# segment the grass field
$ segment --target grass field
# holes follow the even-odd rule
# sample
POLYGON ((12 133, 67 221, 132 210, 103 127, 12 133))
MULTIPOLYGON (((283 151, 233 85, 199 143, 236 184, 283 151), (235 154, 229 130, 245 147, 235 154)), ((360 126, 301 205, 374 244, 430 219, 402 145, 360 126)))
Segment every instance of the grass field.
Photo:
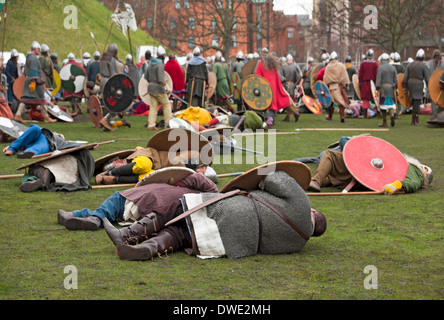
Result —
MULTIPOLYGON (((391 196, 374 195, 310 197, 311 205, 325 214, 328 221, 328 231, 322 237, 311 239, 301 252, 289 255, 258 255, 235 260, 225 259, 202 260, 182 253, 171 254, 168 258, 138 262, 122 261, 114 254, 114 247, 103 229, 95 232, 69 231, 57 224, 57 209, 73 210, 86 207, 94 209, 106 198, 118 189, 99 189, 68 193, 36 192, 28 194, 19 192, 20 178, 0 180, 0 300, 81 300, 85 299, 188 300, 442 300, 444 293, 443 266, 443 214, 444 148, 443 129, 434 129, 424 126, 429 116, 420 116, 421 127, 410 127, 410 115, 403 115, 388 132, 369 131, 379 127, 380 119, 348 119, 341 124, 336 113, 332 122, 326 121, 323 115, 302 114, 298 122, 282 122, 284 115, 279 114, 274 128, 282 132, 293 132, 295 128, 367 128, 368 131, 304 131, 294 134, 276 136, 276 160, 291 160, 297 157, 316 156, 330 144, 342 136, 369 133, 390 142, 401 151, 416 157, 434 169, 434 180, 430 188, 415 193, 391 196), (74 266, 78 273, 77 289, 66 289, 64 285, 66 277, 72 274, 66 266, 74 266), (366 289, 369 275, 373 277, 372 284, 377 285, 377 289, 366 289), (366 273, 368 266, 375 267, 366 273)), ((63 133, 68 140, 85 140, 89 142, 116 141, 102 146, 91 152, 97 158, 116 151, 145 145, 153 133, 145 129, 146 117, 127 116, 132 128, 122 127, 113 132, 103 132, 93 127, 88 115, 76 117, 75 123, 55 123, 41 126, 63 133), (141 139, 132 141, 118 139, 141 139)), ((0 175, 17 174, 16 168, 31 160, 0 156, 0 175)), ((214 164, 217 174, 246 171, 256 164, 214 164)), ((219 189, 232 178, 222 178, 218 184, 219 189)), ((314 172, 316 165, 307 164, 314 172)))

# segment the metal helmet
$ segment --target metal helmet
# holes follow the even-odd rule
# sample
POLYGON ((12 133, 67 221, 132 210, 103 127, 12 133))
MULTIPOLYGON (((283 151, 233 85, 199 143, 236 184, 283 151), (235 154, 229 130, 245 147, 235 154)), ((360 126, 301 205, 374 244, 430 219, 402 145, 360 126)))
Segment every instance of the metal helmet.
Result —
POLYGON ((242 51, 239 51, 236 56, 237 59, 243 59, 244 57, 244 55, 242 51))
POLYGON ((18 57, 19 55, 18 51, 16 49, 12 49, 11 52, 11 58, 14 57, 18 57))
POLYGON ((53 59, 58 59, 58 55, 55 53, 51 53, 50 58, 53 59))
POLYGON ((158 58, 160 56, 164 56, 166 53, 165 48, 164 50, 163 46, 158 46, 157 50, 157 54, 158 58))
POLYGON ((395 51, 393 60, 396 62, 400 62, 401 60, 400 54, 397 52, 396 53, 395 51))
POLYGON ((93 57, 96 58, 100 58, 101 56, 100 52, 99 51, 95 51, 93 54, 93 57))
POLYGON ((33 41, 31 45, 31 50, 39 49, 40 51, 41 47, 40 45, 37 41, 33 41))
POLYGON ((321 56, 321 61, 325 61, 328 60, 328 55, 325 53, 324 52, 321 56))
POLYGON ((133 61, 133 56, 131 54, 127 54, 126 57, 126 61, 131 62, 133 61))
POLYGON ((74 60, 75 59, 75 55, 71 52, 70 52, 67 57, 69 60, 74 60))
POLYGON ((287 62, 294 62, 294 59, 292 55, 290 54, 289 53, 286 57, 287 62))
POLYGON ((44 44, 42 44, 41 47, 41 52, 48 52, 50 49, 48 45, 44 44))
POLYGON ((333 51, 330 55, 330 59, 333 60, 337 60, 338 58, 338 53, 337 55, 336 51, 333 51))
POLYGON ((85 52, 83 55, 83 59, 90 59, 91 57, 89 52, 85 52))
POLYGON ((423 49, 419 49, 416 54, 416 58, 423 59, 425 58, 425 53, 423 49))
POLYGON ((309 56, 307 60, 308 63, 313 62, 314 62, 314 58, 310 56, 309 56))
POLYGON ((380 60, 383 61, 388 61, 390 58, 388 54, 387 53, 383 53, 380 57, 380 60))
POLYGON ((345 59, 345 62, 348 63, 352 62, 352 57, 349 55, 347 55, 345 59))
POLYGON ((394 60, 395 54, 395 52, 392 52, 389 57, 390 57, 391 60, 394 60))
POLYGON ((367 58, 373 59, 374 55, 374 53, 373 49, 369 49, 366 54, 367 58))
POLYGON ((201 51, 199 47, 196 47, 193 51, 193 55, 196 56, 200 55, 201 53, 201 51))

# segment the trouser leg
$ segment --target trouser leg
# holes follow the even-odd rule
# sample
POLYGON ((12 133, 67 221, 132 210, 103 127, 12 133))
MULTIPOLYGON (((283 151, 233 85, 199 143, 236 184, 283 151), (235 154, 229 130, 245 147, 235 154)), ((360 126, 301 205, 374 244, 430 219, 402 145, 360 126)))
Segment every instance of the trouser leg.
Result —
POLYGON ((101 219, 106 218, 111 221, 115 221, 119 218, 123 217, 125 203, 126 199, 117 191, 104 201, 97 209, 93 211, 86 208, 81 210, 77 210, 73 211, 74 216, 77 217, 95 216, 101 219))

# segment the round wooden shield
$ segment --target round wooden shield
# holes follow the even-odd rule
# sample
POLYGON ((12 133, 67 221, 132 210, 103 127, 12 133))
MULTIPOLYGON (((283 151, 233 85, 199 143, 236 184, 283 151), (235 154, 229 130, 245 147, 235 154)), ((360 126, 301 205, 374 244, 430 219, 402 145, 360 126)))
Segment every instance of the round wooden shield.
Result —
POLYGON ((214 94, 217 84, 217 79, 216 75, 213 71, 209 71, 211 72, 208 72, 208 78, 209 84, 207 88, 206 89, 206 100, 210 99, 214 94))
POLYGON ((409 109, 412 105, 410 97, 408 91, 405 94, 402 83, 404 76, 404 75, 405 74, 401 73, 397 75, 398 78, 397 95, 398 102, 402 105, 407 109, 409 109))
POLYGON ((171 178, 173 185, 178 182, 192 174, 196 173, 195 171, 189 168, 185 167, 180 167, 174 166, 172 167, 167 167, 158 169, 150 173, 141 179, 136 185, 136 188, 147 184, 160 183, 171 183, 171 178))
POLYGON ((98 97, 94 95, 92 95, 88 100, 88 107, 90 116, 93 123, 96 128, 101 128, 100 121, 103 117, 103 112, 102 107, 100 103, 100 101, 98 97))
POLYGON ((444 69, 440 69, 440 70, 435 71, 431 76, 428 82, 428 88, 431 100, 439 107, 444 108, 444 89, 441 87, 439 82, 440 78, 444 71, 444 69))
POLYGON ((328 88, 325 83, 321 81, 317 81, 315 87, 315 93, 323 107, 328 107, 332 102, 332 100, 331 95, 328 88))
POLYGON ((235 72, 233 72, 230 78, 230 90, 233 96, 233 99, 238 100, 241 98, 241 82, 239 74, 235 72))
POLYGON ((60 157, 67 154, 81 150, 90 150, 94 149, 97 145, 96 143, 93 143, 89 144, 77 147, 65 149, 60 151, 59 153, 55 153, 49 156, 35 161, 21 166, 16 170, 27 168, 33 165, 38 164, 45 161, 60 157))
POLYGON ((397 180, 401 181, 405 179, 409 165, 405 158, 399 150, 389 143, 379 138, 368 136, 358 136, 348 141, 343 150, 343 155, 346 167, 354 178, 360 183, 366 187, 374 191, 382 191, 385 185, 392 183, 397 180))
MULTIPOLYGON (((142 76, 139 81, 138 87, 139 93, 140 98, 141 96, 142 101, 146 103, 149 107, 151 103, 150 97, 148 93, 148 81, 144 78, 146 77, 142 76)), ((166 72, 165 73, 164 78, 169 89, 169 96, 171 95, 173 84, 171 76, 166 72)))
POLYGON ((13 88, 14 95, 20 100, 22 98, 23 94, 25 78, 26 78, 25 75, 23 75, 19 77, 14 81, 13 88))
POLYGON ((249 75, 253 74, 259 59, 254 59, 247 61, 242 68, 241 74, 241 78, 242 78, 244 82, 245 80, 249 75))
POLYGON ((20 123, 11 119, 0 117, 0 131, 4 134, 10 138, 7 140, 15 140, 21 136, 27 129, 27 127, 20 123))
POLYGON ((55 85, 53 86, 55 87, 51 92, 52 97, 53 97, 60 91, 61 87, 61 79, 59 74, 54 68, 53 73, 53 80, 55 85))
POLYGON ((314 66, 310 75, 310 84, 313 95, 316 91, 316 76, 321 67, 321 64, 317 64, 319 65, 314 66))
POLYGON ((265 164, 252 169, 235 178, 223 187, 220 192, 225 193, 240 188, 249 191, 259 189, 259 185, 266 175, 272 174, 277 171, 284 171, 290 176, 306 191, 311 180, 311 172, 308 166, 298 161, 279 161, 265 164))
POLYGON ((370 79, 370 84, 371 88, 372 96, 374 100, 376 107, 379 108, 379 92, 376 88, 376 86, 372 79, 371 81, 370 79))
POLYGON ((305 95, 302 97, 302 101, 303 101, 305 106, 314 114, 320 114, 322 113, 321 108, 321 106, 312 98, 309 96, 305 95))
POLYGON ((244 80, 242 87, 242 97, 245 103, 251 108, 255 110, 262 111, 267 109, 271 104, 273 100, 273 92, 271 86, 268 81, 264 77, 257 75, 248 75, 244 80))
POLYGON ((66 122, 73 122, 74 120, 68 113, 61 109, 60 108, 58 105, 47 105, 47 109, 48 113, 57 119, 66 122))
POLYGON ((83 85, 83 92, 85 97, 88 98, 89 98, 91 94, 90 93, 87 89, 88 77, 85 77, 85 79, 83 85))
POLYGON ((361 99, 359 83, 359 78, 357 74, 354 74, 352 77, 353 86, 356 94, 359 100, 363 100, 361 99))
POLYGON ((187 151, 198 151, 200 154, 200 163, 203 163, 207 165, 211 165, 214 157, 213 150, 209 141, 203 136, 196 132, 181 128, 167 128, 158 132, 154 135, 151 138, 148 142, 146 147, 150 147, 159 151, 166 151, 175 153, 187 151))
POLYGON ((96 175, 100 173, 105 171, 103 167, 107 162, 113 159, 125 159, 130 155, 136 151, 135 149, 129 149, 127 150, 123 150, 112 153, 99 158, 95 160, 95 170, 94 174, 96 175))
POLYGON ((84 70, 80 67, 76 65, 67 63, 60 71, 61 85, 64 90, 70 93, 78 93, 83 90, 83 86, 86 76, 84 70))
POLYGON ((107 81, 103 89, 103 93, 102 94, 104 103, 107 109, 108 109, 112 112, 119 113, 124 111, 130 106, 133 101, 134 97, 134 85, 130 77, 124 74, 113 74, 107 81))

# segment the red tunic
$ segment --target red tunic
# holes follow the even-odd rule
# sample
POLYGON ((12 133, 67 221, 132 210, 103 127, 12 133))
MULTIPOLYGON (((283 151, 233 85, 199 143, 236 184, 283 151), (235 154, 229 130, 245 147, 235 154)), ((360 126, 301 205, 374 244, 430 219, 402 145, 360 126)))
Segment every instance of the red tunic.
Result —
POLYGON ((273 93, 273 100, 268 110, 277 111, 287 107, 291 105, 290 98, 284 89, 281 80, 277 71, 273 69, 274 70, 265 70, 263 63, 259 60, 256 70, 255 74, 262 76, 267 79, 271 86, 273 93))
POLYGON ((321 69, 320 69, 316 76, 316 81, 323 81, 323 79, 325 72, 325 67, 321 69))
POLYGON ((172 92, 180 97, 184 96, 186 91, 184 74, 183 73, 181 68, 178 62, 175 60, 170 59, 166 63, 164 69, 170 76, 172 80, 173 84, 173 87, 172 92))
POLYGON ((379 66, 377 62, 373 60, 364 60, 360 66, 358 75, 359 79, 359 83, 361 87, 361 98, 364 100, 369 100, 373 98, 371 90, 370 80, 373 80, 376 84, 377 71, 379 66))

